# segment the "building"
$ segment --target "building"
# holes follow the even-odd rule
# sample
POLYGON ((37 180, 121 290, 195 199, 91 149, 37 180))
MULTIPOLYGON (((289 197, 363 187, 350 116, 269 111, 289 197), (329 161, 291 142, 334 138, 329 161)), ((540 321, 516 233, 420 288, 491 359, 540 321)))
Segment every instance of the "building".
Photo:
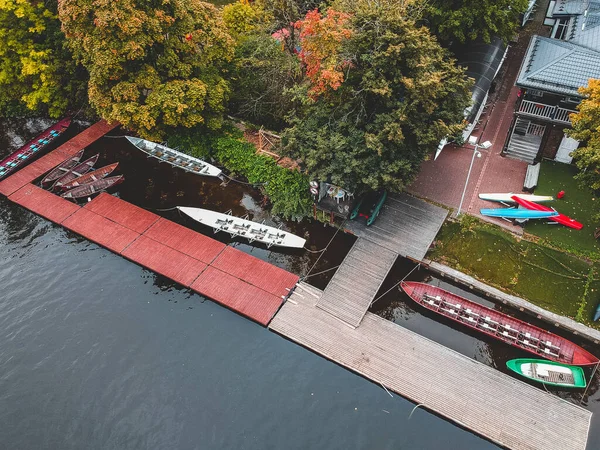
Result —
POLYGON ((554 0, 550 2, 544 24, 552 27, 550 37, 532 36, 518 75, 516 83, 520 90, 512 125, 503 150, 506 156, 520 159, 531 163, 544 157, 567 163, 571 163, 570 153, 577 148, 579 142, 566 136, 564 130, 570 127, 570 114, 576 112, 576 108, 583 98, 577 89, 587 85, 590 78, 600 78, 600 0, 554 0))

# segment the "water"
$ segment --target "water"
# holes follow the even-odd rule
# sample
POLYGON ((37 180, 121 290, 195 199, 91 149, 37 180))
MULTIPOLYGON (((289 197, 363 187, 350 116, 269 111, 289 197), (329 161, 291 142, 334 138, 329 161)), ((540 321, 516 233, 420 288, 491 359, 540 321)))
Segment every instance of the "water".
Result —
MULTIPOLYGON (((124 448, 189 449, 339 448, 484 449, 496 446, 420 408, 408 419, 414 405, 398 396, 390 397, 382 388, 189 291, 15 205, 2 197, 0 201, 0 281, 3 293, 0 310, 0 449, 124 448)), ((119 161, 126 180, 117 192, 122 198, 147 208, 162 209, 179 205, 198 206, 267 218, 260 195, 243 185, 231 183, 227 188, 144 158, 121 139, 103 139, 86 151, 86 157, 101 149, 103 162, 119 161)), ((487 341, 424 315, 395 289, 375 304, 379 314, 477 359, 500 368, 512 350, 505 345, 487 341)), ((295 273, 305 274, 317 259, 318 253, 269 250, 216 234, 219 239, 295 273)), ((318 224, 281 223, 284 227, 307 237, 310 249, 317 250, 325 247, 335 232, 318 224)), ((340 233, 313 270, 313 274, 339 264, 354 240, 340 233)), ((10 147, 6 137, 29 136, 46 124, 36 122, 31 129, 23 129, 22 124, 6 124, 2 149, 10 147)), ((413 267, 400 261, 382 288, 383 292, 413 267)), ((211 232, 172 211, 159 213, 204 233, 211 232)), ((594 422, 589 448, 598 448, 598 422, 594 422)), ((595 410, 598 404, 597 383, 587 406, 595 410)), ((323 288, 332 272, 310 280, 323 288)))

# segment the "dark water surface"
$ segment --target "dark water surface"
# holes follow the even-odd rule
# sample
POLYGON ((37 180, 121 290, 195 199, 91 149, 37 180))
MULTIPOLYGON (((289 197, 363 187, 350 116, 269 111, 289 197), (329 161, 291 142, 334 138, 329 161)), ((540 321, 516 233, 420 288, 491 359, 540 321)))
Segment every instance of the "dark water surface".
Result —
MULTIPOLYGON (((113 448, 186 449, 344 448, 371 449, 487 449, 494 445, 420 408, 408 420, 413 404, 352 373, 288 341, 262 327, 33 214, 0 197, 0 281, 3 292, 0 309, 0 448, 15 449, 113 448)), ((147 209, 167 209, 176 205, 197 206, 270 220, 263 208, 261 195, 245 185, 232 183, 223 188, 220 183, 177 171, 147 159, 123 140, 104 138, 89 148, 85 157, 101 150, 101 164, 118 161, 126 179, 115 194, 147 209)), ((376 313, 503 371, 505 361, 522 353, 429 316, 394 289, 374 305, 376 313)), ((267 250, 218 234, 214 237, 295 273, 304 275, 313 266, 319 254, 293 250, 267 250)), ((48 124, 38 121, 25 124, 0 124, 0 156, 48 124)), ((314 250, 324 248, 336 231, 315 223, 283 223, 284 227, 307 238, 307 245, 314 250)), ((340 233, 315 267, 312 274, 339 265, 354 240, 340 233)), ((384 292, 413 268, 407 261, 399 261, 380 292, 384 292)), ((172 211, 161 211, 163 216, 207 234, 211 232, 172 211)), ((599 423, 594 417, 589 449, 600 448, 599 423)), ((587 407, 598 412, 598 381, 593 384, 587 407)), ((309 281, 324 288, 332 271, 309 281)), ((414 272, 410 278, 441 282, 422 272, 414 272)), ((562 392, 561 396, 574 401, 578 396, 562 392)))

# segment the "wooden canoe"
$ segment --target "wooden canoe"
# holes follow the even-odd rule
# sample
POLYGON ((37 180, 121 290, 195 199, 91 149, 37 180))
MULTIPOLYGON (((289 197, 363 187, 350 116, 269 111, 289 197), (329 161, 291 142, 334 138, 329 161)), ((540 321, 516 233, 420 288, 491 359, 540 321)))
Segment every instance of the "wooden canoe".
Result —
POLYGON ((84 148, 72 156, 68 158, 62 162, 53 169, 42 179, 41 184, 45 185, 55 181, 69 171, 79 163, 84 153, 84 148))
POLYGON ((114 163, 103 167, 87 173, 75 179, 60 186, 60 188, 64 191, 80 186, 87 184, 106 177, 116 169, 119 163, 114 163))
POLYGON ((71 122, 71 118, 65 118, 49 128, 11 154, 0 162, 0 179, 1 179, 13 173, 28 162, 32 160, 46 149, 51 142, 55 140, 68 129, 71 122))
POLYGON ((75 179, 85 174, 91 170, 99 158, 99 154, 97 154, 74 167, 59 178, 55 181, 50 190, 54 190, 75 179))
POLYGON ((402 290, 416 302, 431 311, 513 346, 547 359, 562 363, 581 366, 598 364, 599 359, 581 347, 562 337, 496 310, 484 306, 438 287, 416 282, 404 282, 400 285, 402 290))
POLYGON ((117 185, 124 181, 124 175, 112 176, 114 177, 103 178, 71 189, 61 195, 63 198, 72 199, 76 199, 90 196, 117 185))
POLYGON ((562 387, 585 388, 586 384, 585 374, 581 367, 567 365, 552 361, 526 358, 508 360, 506 366, 511 370, 528 379, 552 386, 562 387))

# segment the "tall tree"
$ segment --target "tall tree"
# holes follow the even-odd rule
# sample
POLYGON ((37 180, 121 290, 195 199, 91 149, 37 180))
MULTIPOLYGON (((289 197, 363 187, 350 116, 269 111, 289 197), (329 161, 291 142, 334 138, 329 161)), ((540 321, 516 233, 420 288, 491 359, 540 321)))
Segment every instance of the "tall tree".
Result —
POLYGON ((581 87, 578 91, 587 97, 577 107, 578 113, 571 116, 573 128, 567 131, 568 135, 581 143, 580 147, 572 153, 576 164, 581 170, 577 177, 585 187, 594 190, 600 190, 600 80, 596 79, 590 79, 587 87, 581 87))
POLYGON ((424 17, 431 31, 444 42, 448 43, 454 41, 462 43, 479 39, 489 43, 493 36, 498 36, 507 42, 517 30, 519 17, 527 8, 529 0, 421 0, 425 2, 424 17))
POLYGON ((221 125, 225 102, 229 93, 228 84, 223 76, 225 65, 233 55, 233 43, 216 8, 199 0, 150 0, 142 2, 133 0, 108 1, 104 0, 60 0, 59 15, 70 47, 89 72, 89 101, 103 117, 109 120, 115 120, 149 138, 162 138, 167 127, 204 125, 209 128, 217 128, 221 125))
MULTIPOLYGON (((330 64, 333 56, 337 59, 337 67, 344 67, 344 79, 339 86, 329 86, 316 97, 307 95, 315 85, 309 77, 303 107, 299 109, 291 127, 283 133, 285 147, 290 155, 302 159, 309 174, 320 180, 328 180, 352 190, 387 188, 400 191, 418 172, 420 164, 432 151, 442 137, 454 134, 462 125, 463 110, 470 102, 470 82, 426 29, 399 15, 387 14, 386 9, 363 1, 368 7, 351 11, 351 34, 333 47, 327 58, 330 64)), ((313 44, 320 39, 318 33, 311 37, 313 44)))
POLYGON ((0 4, 0 115, 17 114, 29 110, 48 114, 53 117, 58 117, 64 114, 65 110, 84 100, 86 96, 78 95, 85 91, 85 73, 78 71, 70 53, 64 47, 65 38, 60 29, 60 23, 56 15, 57 1, 51 2, 15 0, 2 0, 0 4))

